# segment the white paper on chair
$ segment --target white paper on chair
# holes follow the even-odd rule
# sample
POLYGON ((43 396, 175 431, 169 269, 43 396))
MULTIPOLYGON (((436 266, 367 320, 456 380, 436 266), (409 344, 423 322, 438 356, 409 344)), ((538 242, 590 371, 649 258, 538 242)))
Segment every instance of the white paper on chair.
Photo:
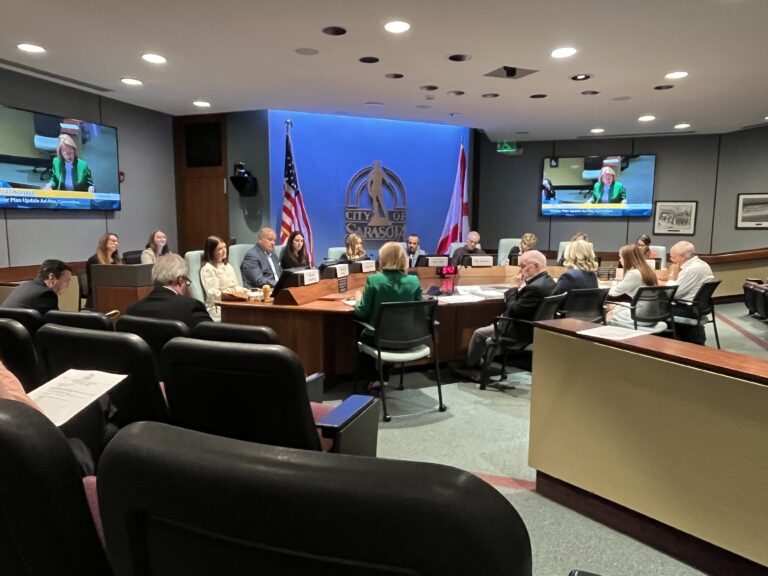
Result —
POLYGON ((614 326, 602 326, 577 332, 578 334, 588 336, 618 341, 644 335, 648 335, 648 333, 642 331, 614 326))
POLYGON ((104 394, 127 377, 126 375, 114 374, 91 370, 82 370, 70 369, 29 393, 29 397, 36 402, 46 416, 58 426, 62 425, 92 402, 104 394))

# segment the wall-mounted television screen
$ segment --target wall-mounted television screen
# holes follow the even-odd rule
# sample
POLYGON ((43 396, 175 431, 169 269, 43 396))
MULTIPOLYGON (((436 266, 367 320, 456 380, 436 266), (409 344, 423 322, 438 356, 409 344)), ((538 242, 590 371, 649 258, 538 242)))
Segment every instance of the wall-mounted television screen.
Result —
POLYGON ((55 116, 0 106, 0 208, 78 210, 121 210, 118 160, 117 128, 71 118, 55 116))
POLYGON ((543 174, 540 186, 541 215, 545 216, 564 217, 592 216, 603 217, 650 217, 653 211, 653 193, 654 189, 655 155, 608 155, 604 156, 569 157, 545 157, 543 161, 543 174))

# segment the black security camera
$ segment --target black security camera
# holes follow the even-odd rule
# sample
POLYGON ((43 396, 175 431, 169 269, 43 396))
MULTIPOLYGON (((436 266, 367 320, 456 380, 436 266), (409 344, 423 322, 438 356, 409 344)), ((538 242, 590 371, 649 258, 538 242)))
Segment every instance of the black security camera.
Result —
POLYGON ((241 196, 255 196, 258 192, 257 180, 245 166, 244 162, 234 162, 233 175, 229 177, 231 182, 241 196))

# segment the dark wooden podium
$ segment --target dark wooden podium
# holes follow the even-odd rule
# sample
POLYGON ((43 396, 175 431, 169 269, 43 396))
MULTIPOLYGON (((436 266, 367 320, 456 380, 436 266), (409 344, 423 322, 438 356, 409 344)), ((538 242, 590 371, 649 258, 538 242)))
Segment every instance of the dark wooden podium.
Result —
POLYGON ((92 289, 94 296, 94 310, 105 313, 111 310, 118 310, 122 315, 134 303, 150 293, 153 288, 151 277, 153 264, 125 265, 106 265, 96 264, 91 267, 91 275, 92 289))

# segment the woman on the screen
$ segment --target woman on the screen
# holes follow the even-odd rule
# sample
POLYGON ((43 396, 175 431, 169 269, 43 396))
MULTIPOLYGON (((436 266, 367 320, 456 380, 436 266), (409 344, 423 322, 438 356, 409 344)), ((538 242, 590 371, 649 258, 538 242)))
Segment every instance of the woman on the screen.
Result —
POLYGON ((141 264, 154 264, 157 257, 172 253, 167 245, 167 239, 166 235, 163 231, 158 229, 151 234, 145 247, 141 254, 141 264))
POLYGON ((60 134, 56 157, 53 160, 51 181, 44 188, 49 189, 73 191, 85 191, 93 193, 95 189, 91 172, 86 162, 78 157, 77 145, 72 137, 67 134, 60 134))
POLYGON ((363 242, 359 235, 351 233, 346 236, 345 243, 346 250, 345 253, 345 258, 349 260, 358 260, 367 259, 368 257, 363 247, 363 242))
POLYGON ((626 204, 626 189, 622 183, 615 180, 616 176, 614 170, 609 167, 602 167, 598 181, 594 186, 590 203, 595 204, 599 203, 626 204))
POLYGON ((90 257, 86 263, 87 290, 86 305, 86 309, 93 309, 93 289, 91 273, 91 267, 95 264, 123 264, 118 251, 119 241, 117 234, 111 233, 105 233, 99 238, 95 254, 90 257))
POLYGON ((546 174, 544 174, 542 182, 541 192, 542 194, 542 202, 546 204, 551 204, 556 203, 556 191, 553 184, 551 180, 546 177, 546 174))
POLYGON ((650 236, 645 233, 637 238, 636 245, 640 250, 642 254, 645 259, 654 259, 658 258, 658 254, 656 252, 652 251, 650 247, 652 240, 650 236))
POLYGON ((296 230, 289 235, 285 247, 280 260, 280 264, 283 270, 293 268, 309 266, 309 259, 306 250, 304 235, 300 231, 296 230))

